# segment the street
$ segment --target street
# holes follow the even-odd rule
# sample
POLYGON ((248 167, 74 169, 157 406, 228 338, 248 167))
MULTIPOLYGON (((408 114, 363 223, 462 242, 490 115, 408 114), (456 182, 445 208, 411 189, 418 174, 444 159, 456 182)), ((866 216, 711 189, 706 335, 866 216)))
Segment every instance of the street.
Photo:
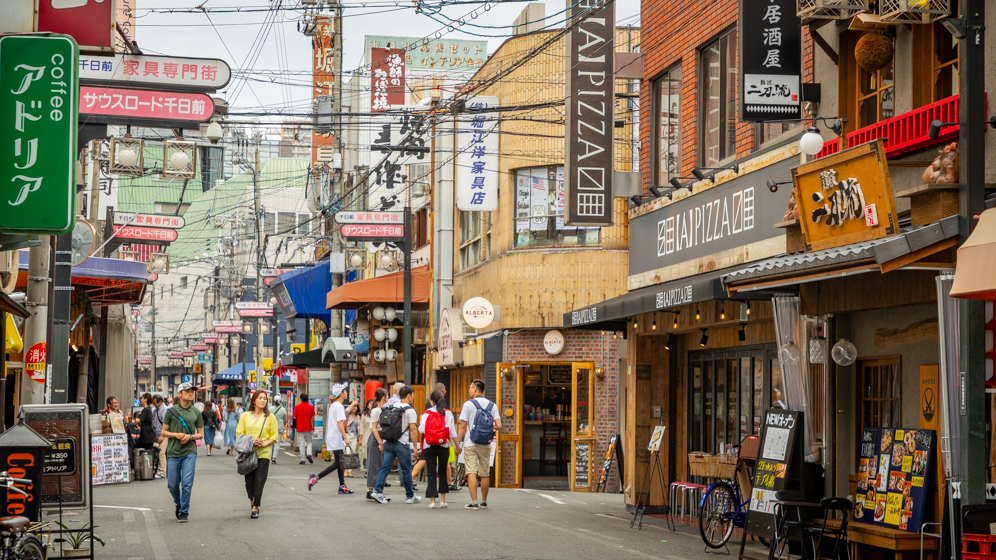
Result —
MULTIPOLYGON (((108 544, 96 551, 96 558, 115 560, 172 560, 196 558, 251 558, 255 560, 316 554, 320 557, 364 558, 448 558, 452 557, 538 559, 668 558, 673 559, 708 558, 697 530, 682 526, 677 533, 663 528, 663 521, 646 516, 643 530, 631 529, 621 495, 502 489, 491 490, 488 510, 468 511, 462 508, 469 501, 467 489, 450 494, 450 508, 430 510, 426 500, 416 506, 403 504, 404 490, 396 485, 384 491, 394 502, 384 506, 365 500, 361 478, 346 479, 356 495, 337 496, 334 472, 308 493, 305 476, 328 465, 320 460, 313 465, 300 466, 284 445, 278 465, 271 465, 259 520, 250 520, 242 477, 236 474, 233 457, 200 451, 188 524, 177 523, 165 480, 137 481, 123 485, 94 488, 96 533, 108 544)), ((84 521, 83 516, 69 516, 74 527, 84 521)), ((740 540, 731 538, 731 551, 735 554, 740 540)), ((415 493, 424 494, 424 481, 415 493)))

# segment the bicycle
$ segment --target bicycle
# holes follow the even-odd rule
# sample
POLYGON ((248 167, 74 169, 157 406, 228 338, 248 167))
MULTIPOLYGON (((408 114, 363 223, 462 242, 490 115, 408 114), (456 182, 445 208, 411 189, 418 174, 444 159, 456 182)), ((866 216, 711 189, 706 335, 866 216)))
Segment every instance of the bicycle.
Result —
MULTIPOLYGON (((708 548, 718 549, 726 545, 732 535, 733 529, 745 527, 750 498, 751 482, 751 475, 746 461, 755 461, 759 442, 757 436, 746 436, 741 443, 732 476, 728 473, 724 473, 720 480, 710 483, 699 504, 699 525, 701 537, 708 548)), ((767 546, 766 540, 759 537, 760 542, 767 546)))
MULTIPOLYGON (((0 517, 0 559, 5 560, 45 560, 46 556, 45 549, 35 532, 49 524, 45 523, 34 523, 26 517, 20 516, 0 517)), ((29 494, 13 484, 33 484, 32 480, 9 477, 5 470, 0 475, 0 487, 29 498, 29 494)))

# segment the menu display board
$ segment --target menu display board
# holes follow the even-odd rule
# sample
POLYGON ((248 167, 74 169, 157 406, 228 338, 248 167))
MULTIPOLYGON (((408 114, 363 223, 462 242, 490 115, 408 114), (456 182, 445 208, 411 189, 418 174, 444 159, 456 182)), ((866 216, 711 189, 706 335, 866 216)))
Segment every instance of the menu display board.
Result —
POLYGON ((933 461, 934 430, 924 430, 882 428, 863 428, 858 474, 857 493, 855 500, 854 521, 882 526, 917 533, 922 523, 933 461))
POLYGON ((569 364, 564 364, 562 365, 550 365, 548 371, 548 383, 552 385, 570 385, 572 376, 572 366, 569 364))
POLYGON ((796 444, 797 435, 802 429, 803 413, 780 409, 768 409, 765 413, 763 426, 760 438, 760 451, 757 458, 745 529, 748 533, 769 538, 774 536, 775 523, 774 510, 777 491, 787 489, 789 476, 801 467, 801 451, 796 444))
POLYGON ((127 436, 122 434, 104 434, 91 436, 91 447, 93 478, 93 485, 98 485, 129 482, 129 470, 130 464, 128 452, 127 436))
MULTIPOLYGON (((42 507, 56 507, 60 504, 67 507, 85 507, 89 499, 89 484, 86 478, 87 464, 91 462, 86 443, 89 436, 89 412, 85 404, 71 403, 70 404, 22 405, 21 410, 25 423, 52 443, 52 447, 45 452, 42 485, 42 507)), ((118 437, 124 438, 123 434, 118 437)))
POLYGON ((590 484, 589 474, 590 466, 590 461, 591 441, 575 441, 574 482, 574 488, 588 488, 590 484))

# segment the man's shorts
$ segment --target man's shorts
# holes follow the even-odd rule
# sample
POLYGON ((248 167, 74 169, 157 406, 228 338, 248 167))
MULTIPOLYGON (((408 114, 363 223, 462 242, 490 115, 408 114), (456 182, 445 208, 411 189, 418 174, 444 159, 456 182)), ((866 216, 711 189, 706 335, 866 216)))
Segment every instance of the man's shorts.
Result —
POLYGON ((482 478, 490 476, 490 446, 466 446, 464 450, 465 469, 467 474, 475 474, 482 478))

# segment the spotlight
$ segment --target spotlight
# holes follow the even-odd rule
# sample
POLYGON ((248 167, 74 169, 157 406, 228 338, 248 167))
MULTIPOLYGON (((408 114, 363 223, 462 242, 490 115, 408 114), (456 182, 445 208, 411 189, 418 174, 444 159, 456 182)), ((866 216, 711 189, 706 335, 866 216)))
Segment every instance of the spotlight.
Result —
POLYGON ((693 175, 696 179, 701 181, 706 179, 706 175, 700 170, 700 168, 695 167, 697 168, 693 168, 692 173, 693 175))
POLYGON ((778 183, 771 179, 766 180, 766 184, 770 192, 774 193, 777 192, 778 188, 778 183))
POLYGON ((679 190, 685 187, 684 186, 680 180, 676 177, 672 177, 669 181, 669 184, 674 188, 678 190, 679 190))
POLYGON ((939 120, 935 119, 930 124, 927 135, 930 140, 935 140, 939 137, 942 127, 947 126, 957 125, 959 123, 944 123, 939 120))
POLYGON ((664 346, 665 349, 670 351, 673 343, 673 338, 674 338, 672 334, 668 334, 665 341, 664 346))
POLYGON ((642 203, 642 197, 639 195, 632 195, 629 200, 635 205, 633 206, 640 206, 642 203))
POLYGON ((660 198, 664 196, 663 192, 660 191, 661 187, 657 186, 652 186, 648 189, 654 197, 655 198, 660 198))
POLYGON ((695 316, 696 320, 698 320, 702 317, 701 316, 699 308, 696 308, 695 316))
POLYGON ((654 320, 652 324, 652 330, 657 330, 656 320, 654 320))
POLYGON ((702 336, 699 343, 701 347, 705 347, 707 345, 709 337, 707 333, 707 329, 703 328, 702 331, 702 336))
POLYGON ((745 331, 746 323, 741 323, 740 325, 740 329, 738 332, 738 339, 741 343, 746 341, 746 333, 745 331))

